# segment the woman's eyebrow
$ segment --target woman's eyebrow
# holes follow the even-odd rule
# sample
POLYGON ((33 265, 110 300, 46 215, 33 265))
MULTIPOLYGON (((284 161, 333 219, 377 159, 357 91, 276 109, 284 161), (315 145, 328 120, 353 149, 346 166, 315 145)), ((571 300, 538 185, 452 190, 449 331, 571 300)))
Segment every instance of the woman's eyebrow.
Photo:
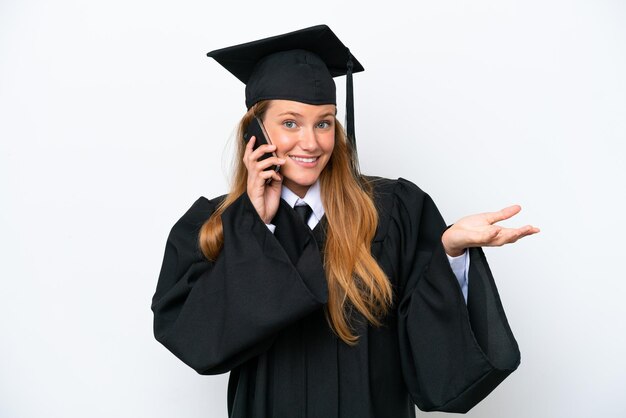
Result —
MULTIPOLYGON (((287 115, 291 115, 293 116, 302 118, 304 116, 296 112, 291 111, 287 111, 277 115, 278 117, 287 115)), ((322 115, 318 116, 318 118, 330 117, 334 117, 335 115, 334 113, 330 112, 329 112, 322 115)))
POLYGON ((298 117, 302 117, 302 115, 296 112, 290 111, 286 111, 288 112, 284 112, 276 116, 279 116, 290 115, 298 117))

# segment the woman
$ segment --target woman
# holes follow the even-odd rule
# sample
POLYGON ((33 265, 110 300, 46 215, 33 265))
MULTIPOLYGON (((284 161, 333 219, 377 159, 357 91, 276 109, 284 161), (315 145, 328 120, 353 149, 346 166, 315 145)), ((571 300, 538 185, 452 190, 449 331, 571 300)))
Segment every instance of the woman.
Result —
POLYGON ((517 205, 498 212, 467 216, 447 229, 431 198, 407 179, 390 180, 359 175, 354 148, 336 118, 333 49, 342 52, 349 80, 356 61, 325 25, 209 53, 245 82, 247 112, 239 124, 238 164, 230 194, 214 199, 199 198, 171 230, 153 303, 155 338, 200 374, 229 373, 228 404, 229 417, 415 417, 414 404, 423 409, 464 413, 480 401, 519 365, 519 352, 505 316, 481 246, 502 245, 539 231, 531 226, 515 229, 502 228, 493 224, 519 212, 517 205), (255 136, 244 142, 244 135, 254 117, 260 120, 273 144, 254 148, 255 136), (241 75, 240 61, 239 56, 251 57, 252 69, 241 75))

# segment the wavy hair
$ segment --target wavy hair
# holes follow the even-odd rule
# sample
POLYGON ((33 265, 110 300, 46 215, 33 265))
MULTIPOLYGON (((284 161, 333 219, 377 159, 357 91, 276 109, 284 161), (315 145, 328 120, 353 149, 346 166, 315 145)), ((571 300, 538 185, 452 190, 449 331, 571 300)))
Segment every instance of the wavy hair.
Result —
MULTIPOLYGON (((393 293, 390 281, 371 254, 370 245, 378 224, 378 216, 373 200, 371 186, 366 179, 357 173, 355 159, 342 125, 335 118, 335 145, 328 163, 320 175, 321 198, 325 211, 327 226, 324 254, 324 264, 328 289, 328 303, 324 306, 326 319, 334 333, 348 345, 355 345, 358 341, 351 319, 353 308, 374 326, 381 326, 381 320, 388 312, 393 300, 393 293)), ((220 214, 247 190, 247 170, 243 162, 245 147, 243 136, 253 117, 263 119, 271 101, 265 100, 253 105, 243 117, 238 125, 236 163, 229 193, 212 215, 203 225, 199 234, 199 245, 204 256, 209 260, 216 260, 223 245, 223 229, 220 214)))

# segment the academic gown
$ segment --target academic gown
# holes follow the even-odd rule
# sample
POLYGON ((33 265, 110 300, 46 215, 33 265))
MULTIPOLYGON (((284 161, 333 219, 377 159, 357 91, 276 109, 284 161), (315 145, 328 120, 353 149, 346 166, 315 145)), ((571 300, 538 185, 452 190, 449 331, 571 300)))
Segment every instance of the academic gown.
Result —
POLYGON ((197 243, 198 230, 224 197, 208 200, 201 196, 171 229, 152 306, 155 338, 199 374, 208 375, 230 372, 227 406, 230 418, 394 418, 415 417, 414 404, 424 411, 467 412, 519 366, 520 352, 509 326, 488 264, 481 248, 470 248, 469 292, 467 306, 440 240, 446 226, 431 197, 406 179, 393 180, 368 177, 374 188, 374 200, 380 218, 370 251, 393 284, 394 304, 381 327, 371 327, 355 309, 350 318, 360 338, 356 346, 348 346, 333 333, 323 314, 328 295, 323 263, 325 216, 312 232, 283 200, 272 223, 277 226, 273 235, 259 217, 246 192, 222 213, 224 246, 215 263, 204 260, 197 243))

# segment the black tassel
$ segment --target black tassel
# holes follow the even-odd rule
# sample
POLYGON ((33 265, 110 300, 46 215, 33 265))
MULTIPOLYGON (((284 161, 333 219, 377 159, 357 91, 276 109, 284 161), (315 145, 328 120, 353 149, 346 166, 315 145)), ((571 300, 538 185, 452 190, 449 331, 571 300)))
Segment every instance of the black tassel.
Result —
POLYGON ((352 152, 353 168, 356 174, 359 172, 357 151, 356 146, 356 142, 354 122, 354 109, 353 86, 353 78, 352 74, 353 68, 352 56, 348 49, 348 55, 346 79, 347 80, 346 95, 346 129, 349 143, 352 152))

